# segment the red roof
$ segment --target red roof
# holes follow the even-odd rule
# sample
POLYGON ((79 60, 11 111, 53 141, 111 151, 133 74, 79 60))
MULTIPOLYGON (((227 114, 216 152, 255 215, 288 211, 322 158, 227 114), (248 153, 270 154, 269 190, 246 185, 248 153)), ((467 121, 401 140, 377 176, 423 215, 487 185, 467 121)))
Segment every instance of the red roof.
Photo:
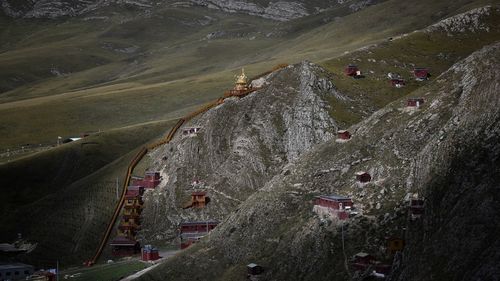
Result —
POLYGON ((139 190, 127 190, 125 197, 128 198, 135 198, 141 196, 139 190))
POLYGON ((428 70, 425 68, 415 68, 414 71, 414 75, 418 78, 427 78, 428 74, 428 70))

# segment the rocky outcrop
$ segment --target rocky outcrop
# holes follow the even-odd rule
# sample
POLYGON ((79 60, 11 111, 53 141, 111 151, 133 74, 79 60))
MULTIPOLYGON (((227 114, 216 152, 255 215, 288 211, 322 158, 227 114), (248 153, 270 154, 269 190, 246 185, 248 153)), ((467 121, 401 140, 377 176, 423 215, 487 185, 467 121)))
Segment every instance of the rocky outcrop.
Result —
POLYGON ((291 1, 283 1, 271 2, 266 6, 262 6, 258 4, 243 0, 244 1, 218 0, 192 0, 193 3, 210 8, 232 13, 243 13, 281 21, 285 21, 298 18, 309 15, 304 3, 291 1))
POLYGON ((145 196, 146 203, 142 235, 144 240, 150 241, 171 239, 175 237, 175 230, 178 223, 185 220, 222 219, 253 193, 262 187, 285 166, 294 161, 302 154, 315 145, 333 138, 337 130, 335 122, 328 113, 329 107, 326 98, 332 95, 340 95, 332 85, 323 69, 307 61, 298 65, 291 66, 265 77, 264 88, 240 99, 236 98, 226 99, 223 104, 194 119, 182 127, 171 143, 151 153, 154 169, 162 171, 164 180, 159 188, 145 196), (190 200, 190 191, 202 190, 207 192, 211 200, 204 210, 182 209, 183 204, 190 200), (184 136, 182 130, 187 127, 200 127, 200 131, 194 136, 184 136), (192 185, 193 180, 201 181, 196 185, 192 185))
POLYGON ((318 13, 327 9, 334 7, 346 5, 352 11, 357 11, 376 2, 373 0, 364 0, 336 1, 332 0, 319 2, 312 4, 307 1, 272 1, 265 4, 259 1, 245 0, 210 0, 166 1, 159 3, 149 0, 37 0, 4 0, 2 3, 2 8, 5 14, 12 17, 37 18, 56 18, 68 16, 88 15, 104 7, 112 5, 126 5, 150 12, 153 11, 155 6, 162 5, 167 5, 173 7, 184 7, 201 6, 226 12, 233 13, 241 13, 270 19, 280 21, 287 21, 318 13))
POLYGON ((404 99, 396 101, 350 129, 354 136, 349 142, 341 143, 329 140, 301 156, 246 200, 212 232, 209 238, 175 259, 160 266, 144 276, 140 280, 190 280, 195 279, 224 280, 228 276, 244 276, 244 264, 256 262, 266 267, 263 280, 362 280, 346 264, 349 257, 360 251, 368 251, 381 260, 390 260, 385 251, 385 237, 392 234, 405 237, 408 244, 391 279, 396 280, 494 280, 498 277, 499 247, 496 237, 500 230, 496 222, 500 217, 498 192, 500 143, 499 78, 500 42, 475 53, 436 79, 435 83, 412 93, 425 99, 424 105, 418 109, 407 110, 404 99), (362 214, 343 224, 333 221, 325 221, 313 212, 311 199, 316 195, 335 193, 352 197, 362 214), (409 222, 405 199, 409 193, 417 193, 425 199, 425 212, 422 218, 414 222, 409 222), (354 173, 361 170, 367 171, 374 177, 371 183, 362 186, 356 183, 354 173), (191 264, 189 273, 181 268, 191 264))
POLYGON ((2 2, 2 8, 5 14, 12 17, 35 18, 52 18, 52 19, 69 16, 69 17, 82 15, 90 13, 111 5, 126 5, 135 7, 139 9, 148 9, 153 6, 153 2, 149 0, 137 0, 133 1, 127 0, 60 0, 56 1, 52 0, 30 0, 16 1, 6 0, 2 2))
POLYGON ((482 20, 485 17, 490 16, 492 9, 496 9, 498 13, 498 8, 493 8, 490 6, 485 6, 468 11, 446 19, 439 22, 431 26, 426 29, 427 32, 432 32, 439 31, 446 32, 450 36, 455 33, 473 32, 477 32, 482 30, 489 31, 489 25, 482 20))

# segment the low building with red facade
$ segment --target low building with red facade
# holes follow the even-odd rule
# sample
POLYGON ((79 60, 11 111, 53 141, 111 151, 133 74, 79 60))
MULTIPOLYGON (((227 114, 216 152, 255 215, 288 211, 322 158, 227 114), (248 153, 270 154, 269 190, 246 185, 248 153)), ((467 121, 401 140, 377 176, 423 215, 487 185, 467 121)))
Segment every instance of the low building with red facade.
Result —
POLYGON ((146 171, 144 178, 134 176, 132 179, 132 184, 136 186, 142 186, 148 189, 153 189, 157 186, 158 186, 161 181, 161 177, 159 172, 154 172, 148 171, 147 173, 146 171))
POLYGON ((326 208, 340 220, 344 220, 349 218, 349 213, 353 207, 353 203, 351 199, 346 197, 335 195, 330 195, 328 196, 319 196, 315 198, 314 203, 315 206, 326 208))
POLYGON ((353 257, 351 261, 351 266, 355 269, 353 270, 358 270, 362 271, 365 270, 376 261, 375 257, 367 253, 361 252, 360 252, 353 256, 353 257))
POLYGON ((345 130, 341 130, 337 131, 337 133, 338 139, 345 140, 349 140, 351 137, 352 136, 349 131, 345 130))
POLYGON ((317 205, 338 210, 347 210, 352 208, 353 204, 352 200, 350 198, 336 195, 331 195, 327 196, 319 196, 315 198, 315 205, 317 205))
POLYGON ((424 99, 422 98, 409 98, 407 101, 407 106, 410 107, 417 107, 417 108, 421 106, 424 102, 424 99))
POLYGON ((181 223, 179 227, 181 235, 183 233, 193 233, 208 232, 215 228, 218 224, 218 222, 216 221, 199 221, 197 222, 185 222, 181 223))
POLYGON ((372 179, 370 174, 366 172, 362 171, 355 173, 356 179, 358 182, 362 183, 366 183, 371 181, 371 179, 372 179))
POLYGON ((140 252, 140 244, 135 239, 126 237, 124 236, 117 236, 116 238, 112 240, 110 244, 112 248, 112 252, 113 256, 121 257, 124 256, 129 256, 137 254, 140 252))
POLYGON ((159 253, 158 249, 154 247, 151 245, 146 245, 142 248, 141 259, 144 261, 154 261, 160 259, 159 253))
POLYGON ((356 74, 359 70, 357 66, 352 64, 348 65, 344 70, 344 74, 347 76, 352 76, 350 77, 356 76, 356 74))
MULTIPOLYGON (((56 274, 50 271, 40 271, 36 272, 32 275, 22 280, 39 281, 56 281, 57 279, 57 278, 56 274)), ((1 277, 0 275, 0 280, 2 280, 1 277)))
POLYGON ((429 76, 429 72, 427 68, 417 67, 419 68, 415 68, 413 72, 414 75, 416 80, 418 81, 422 81, 427 80, 430 75, 429 76))
POLYGON ((181 242, 180 249, 184 249, 197 242, 218 225, 218 221, 201 221, 197 222, 184 222, 179 225, 179 227, 181 242))

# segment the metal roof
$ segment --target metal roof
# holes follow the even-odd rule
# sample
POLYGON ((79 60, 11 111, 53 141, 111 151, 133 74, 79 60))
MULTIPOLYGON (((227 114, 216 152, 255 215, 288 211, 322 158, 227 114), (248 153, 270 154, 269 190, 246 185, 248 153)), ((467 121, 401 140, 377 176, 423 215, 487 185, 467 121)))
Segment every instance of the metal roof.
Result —
POLYGON ((322 196, 318 196, 321 198, 333 200, 351 200, 351 198, 337 195, 320 195, 322 196))
POLYGON ((197 221, 193 222, 181 222, 180 224, 181 226, 186 225, 193 225, 210 224, 217 224, 220 222, 216 221, 197 221))
POLYGON ((260 265, 258 265, 254 263, 251 263, 247 265, 247 267, 252 268, 259 266, 260 265))
POLYGON ((357 257, 364 257, 371 256, 367 253, 363 252, 360 252, 355 255, 357 257))
POLYGON ((33 269, 34 267, 31 265, 20 263, 15 263, 13 264, 0 264, 0 270, 5 270, 18 269, 22 269, 29 268, 33 269))

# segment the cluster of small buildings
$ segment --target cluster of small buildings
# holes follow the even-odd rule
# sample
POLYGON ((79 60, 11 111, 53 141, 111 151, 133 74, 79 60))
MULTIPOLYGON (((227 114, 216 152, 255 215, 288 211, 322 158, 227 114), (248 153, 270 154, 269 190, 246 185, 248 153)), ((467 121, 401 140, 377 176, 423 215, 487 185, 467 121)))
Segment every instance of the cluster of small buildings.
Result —
POLYGON ((129 256, 138 254, 141 249, 140 244, 136 239, 137 232, 140 228, 140 216, 142 211, 143 205, 142 197, 146 189, 154 189, 160 183, 161 179, 159 172, 146 172, 145 177, 132 177, 132 185, 128 186, 125 194, 122 217, 119 223, 117 237, 110 242, 112 249, 112 254, 118 257, 129 256))
MULTIPOLYGON (((389 73, 388 76, 390 84, 394 87, 399 88, 405 87, 406 83, 402 76, 396 73, 389 73)), ((416 67, 413 71, 413 75, 416 81, 423 81, 427 80, 430 76, 428 69, 423 67, 416 67)), ((345 67, 344 72, 345 75, 351 77, 356 78, 362 78, 364 77, 361 72, 357 65, 351 64, 345 67)))

